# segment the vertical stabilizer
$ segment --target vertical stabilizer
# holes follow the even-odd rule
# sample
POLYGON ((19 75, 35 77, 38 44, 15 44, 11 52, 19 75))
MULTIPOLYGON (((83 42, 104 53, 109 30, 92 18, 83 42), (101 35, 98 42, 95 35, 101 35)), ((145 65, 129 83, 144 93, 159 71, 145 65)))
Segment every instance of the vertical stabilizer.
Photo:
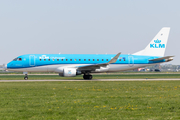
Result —
POLYGON ((170 30, 170 28, 169 27, 166 27, 162 28, 159 32, 152 40, 147 46, 146 48, 140 51, 133 54, 133 55, 137 55, 152 56, 164 56, 165 51, 167 44, 169 34, 170 30))

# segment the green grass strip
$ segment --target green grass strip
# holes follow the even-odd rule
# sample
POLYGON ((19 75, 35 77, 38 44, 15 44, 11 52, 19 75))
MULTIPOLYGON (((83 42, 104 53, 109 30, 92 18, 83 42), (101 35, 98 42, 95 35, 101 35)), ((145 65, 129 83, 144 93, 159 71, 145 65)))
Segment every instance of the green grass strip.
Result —
POLYGON ((65 119, 74 120, 103 120, 132 119, 146 119, 144 120, 153 119, 171 119, 173 120, 180 119, 180 81, 148 81, 140 82, 136 81, 126 82, 104 82, 89 81, 85 82, 38 82, 0 83, 0 120, 15 119, 30 119, 34 120, 41 119, 58 119, 67 120, 65 119))

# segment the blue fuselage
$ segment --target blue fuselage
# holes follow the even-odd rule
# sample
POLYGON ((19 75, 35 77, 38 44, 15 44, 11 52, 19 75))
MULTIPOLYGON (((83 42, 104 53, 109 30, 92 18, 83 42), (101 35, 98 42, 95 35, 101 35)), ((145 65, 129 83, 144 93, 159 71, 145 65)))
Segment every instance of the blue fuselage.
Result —
MULTIPOLYGON (((110 61, 115 55, 116 54, 110 54, 106 55, 100 54, 99 55, 93 54, 29 54, 25 55, 22 55, 16 58, 12 61, 7 64, 7 69, 15 69, 28 68, 32 68, 44 66, 56 65, 77 64, 77 67, 79 64, 79 66, 83 64, 97 64, 106 63, 110 61)), ((112 64, 122 65, 129 64, 132 66, 138 64, 138 65, 149 64, 153 64, 158 63, 165 62, 165 60, 155 61, 149 61, 150 59, 154 59, 159 57, 145 56, 131 55, 127 55, 123 54, 125 55, 120 55, 120 56, 116 62, 112 64)))

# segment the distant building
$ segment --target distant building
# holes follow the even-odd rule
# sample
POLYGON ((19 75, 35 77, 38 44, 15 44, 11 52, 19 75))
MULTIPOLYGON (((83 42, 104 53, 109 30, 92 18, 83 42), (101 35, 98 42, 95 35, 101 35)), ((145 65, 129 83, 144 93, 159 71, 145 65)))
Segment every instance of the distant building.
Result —
POLYGON ((138 68, 138 71, 146 71, 146 69, 144 68, 138 68))

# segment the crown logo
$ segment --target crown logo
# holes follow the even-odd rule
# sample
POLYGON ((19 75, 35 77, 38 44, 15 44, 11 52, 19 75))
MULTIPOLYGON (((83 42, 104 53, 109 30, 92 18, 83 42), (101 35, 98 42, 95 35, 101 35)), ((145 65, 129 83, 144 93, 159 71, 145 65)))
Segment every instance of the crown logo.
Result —
POLYGON ((157 40, 159 39, 153 41, 156 43, 161 43, 161 40, 157 40))

